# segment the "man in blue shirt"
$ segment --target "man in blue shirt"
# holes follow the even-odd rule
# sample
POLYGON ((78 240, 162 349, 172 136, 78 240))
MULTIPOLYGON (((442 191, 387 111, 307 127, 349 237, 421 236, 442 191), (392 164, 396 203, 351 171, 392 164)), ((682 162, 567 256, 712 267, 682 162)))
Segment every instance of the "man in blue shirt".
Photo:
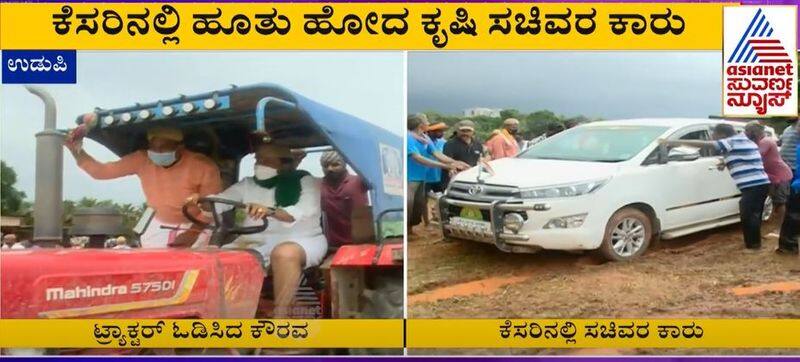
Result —
MULTIPOLYGON (((443 137, 448 127, 445 123, 441 122, 429 126, 427 134, 432 141, 434 150, 443 153, 446 142, 443 137)), ((440 192, 444 191, 445 185, 442 185, 442 168, 430 168, 426 182, 427 186, 427 191, 440 192)))
POLYGON ((425 133, 429 125, 427 118, 424 114, 415 114, 408 117, 407 127, 408 131, 407 138, 407 202, 406 209, 409 216, 407 226, 408 237, 413 235, 413 227, 421 222, 422 216, 426 209, 426 200, 424 187, 429 169, 436 168, 448 170, 463 170, 469 167, 466 164, 446 156, 440 151, 435 149, 432 141, 425 133))
MULTIPOLYGON (((444 191, 442 168, 429 168, 428 171, 425 183, 424 192, 426 199, 432 193, 440 193, 444 191)), ((449 127, 445 123, 440 122, 429 126, 426 133, 432 142, 433 150, 443 154, 444 146, 446 142, 443 138, 445 130, 449 127)), ((430 226, 429 213, 429 208, 426 201, 424 210, 422 213, 422 218, 423 222, 426 227, 430 226)))
MULTIPOLYGON (((793 252, 780 252, 785 249, 775 250, 783 254, 797 254, 800 243, 800 161, 795 164, 793 183, 791 185, 791 191, 786 206, 786 213, 781 228, 779 239, 779 245, 795 245, 793 252)), ((795 147, 796 160, 800 160, 800 142, 795 147)), ((800 130, 800 121, 797 127, 800 130)))
POLYGON ((742 134, 738 134, 732 125, 724 123, 715 125, 712 135, 713 141, 689 140, 682 140, 662 141, 668 145, 683 145, 693 147, 715 148, 723 154, 726 167, 741 193, 739 204, 740 219, 742 224, 743 236, 746 248, 752 250, 761 250, 761 228, 763 211, 769 188, 770 181, 764 169, 762 159, 757 145, 742 134))

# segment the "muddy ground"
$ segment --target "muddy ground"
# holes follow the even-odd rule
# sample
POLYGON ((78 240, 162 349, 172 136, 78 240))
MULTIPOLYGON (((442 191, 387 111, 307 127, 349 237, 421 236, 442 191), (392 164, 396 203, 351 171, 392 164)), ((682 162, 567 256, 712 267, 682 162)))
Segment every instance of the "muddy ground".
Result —
MULTIPOLYGON (((439 230, 418 226, 408 245, 408 318, 726 318, 800 318, 800 257, 776 255, 777 235, 766 230, 761 253, 749 254, 744 252, 739 226, 735 225, 672 240, 656 242, 645 255, 630 263, 609 263, 590 253, 574 253, 547 251, 536 254, 508 254, 500 252, 490 245, 472 242, 443 242, 439 230)), ((409 352, 415 354, 705 354, 799 354, 800 350, 672 350, 657 349, 609 350, 470 350, 466 351, 420 350, 409 352)))

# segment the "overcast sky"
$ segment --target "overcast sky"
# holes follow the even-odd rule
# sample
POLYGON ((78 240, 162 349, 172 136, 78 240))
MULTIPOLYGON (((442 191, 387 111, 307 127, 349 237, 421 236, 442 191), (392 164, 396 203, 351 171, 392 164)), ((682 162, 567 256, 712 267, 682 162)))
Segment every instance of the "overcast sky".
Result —
POLYGON ((448 114, 462 114, 464 109, 474 107, 501 108, 513 108, 528 112, 544 109, 568 116, 585 115, 591 118, 670 117, 704 117, 721 112, 721 54, 717 52, 618 52, 416 52, 408 54, 408 108, 411 113, 432 110, 448 114))
MULTIPOLYGON (((404 131, 403 83, 404 79, 403 55, 399 52, 227 52, 78 52, 77 85, 46 85, 58 103, 58 128, 72 128, 77 115, 92 111, 94 107, 113 108, 174 97, 180 93, 188 95, 226 88, 231 84, 244 85, 263 82, 276 83, 319 102, 374 123, 401 135, 404 131)), ((15 169, 18 176, 18 187, 33 201, 34 192, 35 134, 43 128, 43 103, 19 85, 1 85, 0 90, 0 148, 2 160, 15 169)), ((84 196, 138 204, 145 201, 136 176, 109 181, 95 181, 77 167, 72 156, 65 152, 64 163, 64 195, 66 199, 77 199, 84 196)), ((86 141, 86 151, 103 162, 118 159, 111 152, 93 141, 86 141)), ((319 175, 318 158, 309 156, 301 166, 319 175)), ((252 175, 252 160, 243 162, 242 174, 252 175)))

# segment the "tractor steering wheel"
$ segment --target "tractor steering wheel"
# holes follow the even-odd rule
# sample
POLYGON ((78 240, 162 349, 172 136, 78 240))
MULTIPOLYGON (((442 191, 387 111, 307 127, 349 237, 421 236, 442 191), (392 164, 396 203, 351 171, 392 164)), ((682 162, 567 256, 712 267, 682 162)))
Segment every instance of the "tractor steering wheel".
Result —
POLYGON ((246 209, 247 205, 243 203, 231 200, 215 197, 203 197, 198 199, 198 204, 205 204, 210 209, 214 220, 214 224, 208 223, 198 219, 188 211, 190 204, 185 204, 182 209, 183 215, 194 224, 202 226, 203 228, 213 230, 215 234, 219 234, 224 237, 231 234, 240 235, 260 233, 266 230, 268 226, 268 221, 266 218, 262 219, 262 224, 253 226, 240 227, 228 225, 224 220, 221 213, 217 212, 216 204, 223 204, 232 206, 235 210, 237 208, 246 209))

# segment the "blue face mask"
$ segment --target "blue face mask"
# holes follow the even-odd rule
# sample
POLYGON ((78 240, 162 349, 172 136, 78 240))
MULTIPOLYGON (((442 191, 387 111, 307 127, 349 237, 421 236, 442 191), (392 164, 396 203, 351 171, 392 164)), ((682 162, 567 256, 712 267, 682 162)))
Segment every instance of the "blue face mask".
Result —
POLYGON ((171 165, 176 162, 176 151, 166 152, 156 152, 148 150, 147 152, 150 160, 157 165, 164 167, 171 165))

